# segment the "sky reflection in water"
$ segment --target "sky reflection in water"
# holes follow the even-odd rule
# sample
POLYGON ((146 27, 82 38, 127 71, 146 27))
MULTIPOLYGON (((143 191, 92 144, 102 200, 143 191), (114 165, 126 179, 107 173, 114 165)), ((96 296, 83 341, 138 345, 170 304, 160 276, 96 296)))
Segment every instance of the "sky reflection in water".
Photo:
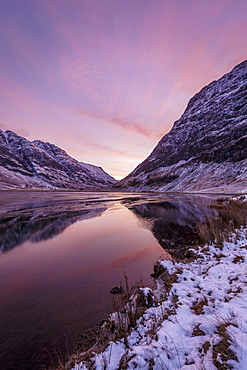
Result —
POLYGON ((55 360, 57 347, 64 352, 71 349, 65 342, 75 343, 78 335, 93 327, 110 312, 112 299, 109 292, 113 286, 123 283, 124 271, 128 276, 131 285, 142 279, 146 285, 151 283, 150 275, 154 263, 164 251, 161 246, 170 248, 171 255, 174 243, 190 231, 196 221, 206 215, 211 198, 205 197, 193 197, 138 194, 104 193, 83 193, 1 192, 0 209, 0 242, 2 253, 0 257, 0 341, 2 345, 0 360, 1 368, 12 369, 18 365, 18 369, 38 368, 44 363, 49 363, 52 356, 55 360))

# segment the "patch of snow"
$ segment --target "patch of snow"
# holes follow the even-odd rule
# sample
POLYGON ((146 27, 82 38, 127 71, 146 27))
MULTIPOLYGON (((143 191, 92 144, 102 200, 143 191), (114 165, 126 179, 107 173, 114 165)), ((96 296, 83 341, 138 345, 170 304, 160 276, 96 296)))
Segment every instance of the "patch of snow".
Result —
MULTIPOLYGON (((155 307, 148 308, 144 314, 139 320, 137 327, 133 329, 126 339, 114 342, 110 342, 105 351, 93 356, 97 370, 102 369, 110 370, 120 368, 121 360, 125 360, 125 369, 165 369, 172 370, 176 369, 191 370, 203 368, 209 370, 216 369, 212 357, 216 355, 218 362, 223 362, 221 354, 213 352, 222 339, 219 330, 220 325, 225 325, 226 331, 230 338, 230 349, 236 354, 238 361, 230 359, 225 362, 234 369, 245 370, 247 362, 247 322, 246 318, 247 296, 247 229, 243 228, 232 235, 231 240, 224 242, 222 250, 213 245, 208 245, 199 250, 197 259, 189 263, 166 261, 160 261, 160 264, 172 274, 177 272, 177 280, 167 292, 167 297, 162 303, 155 307)), ((90 369, 84 363, 75 366, 72 370, 83 370, 90 369)), ((150 294, 150 288, 143 288, 144 294, 150 294)), ((158 285, 162 290, 162 281, 158 285)), ((158 292, 152 291, 155 296, 158 292)))

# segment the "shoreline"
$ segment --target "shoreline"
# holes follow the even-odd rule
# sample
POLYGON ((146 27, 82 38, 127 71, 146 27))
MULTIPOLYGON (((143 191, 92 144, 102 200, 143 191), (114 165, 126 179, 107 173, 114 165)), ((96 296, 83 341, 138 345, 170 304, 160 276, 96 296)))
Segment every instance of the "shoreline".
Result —
MULTIPOLYGON (((127 368, 148 369, 151 363, 154 369, 193 369, 203 365, 205 369, 217 369, 220 363, 224 365, 223 369, 244 369, 247 362, 247 326, 245 318, 247 303, 247 281, 246 277, 247 263, 247 227, 239 232, 239 240, 234 234, 229 242, 224 242, 224 247, 220 249, 214 245, 203 247, 196 252, 198 257, 195 261, 189 263, 166 261, 159 261, 164 270, 156 280, 157 286, 154 291, 149 290, 154 300, 165 294, 165 299, 154 307, 147 308, 145 312, 138 321, 136 325, 125 338, 111 340, 103 351, 92 348, 90 352, 71 357, 71 364, 81 356, 85 356, 90 358, 66 369, 80 370, 93 369, 118 369, 127 368), (229 358, 225 357, 226 349, 229 354, 229 358)), ((119 316, 113 313, 110 317, 115 326, 119 325, 119 316)), ((122 316, 121 321, 125 321, 122 316)))
POLYGON ((124 193, 139 194, 164 195, 168 194, 168 195, 172 194, 179 195, 179 194, 184 195, 196 195, 201 196, 206 195, 234 197, 235 196, 247 195, 246 189, 241 190, 243 191, 231 192, 226 192, 218 191, 220 192, 208 191, 150 191, 127 190, 107 189, 102 188, 100 189, 87 189, 83 190, 79 189, 53 189, 43 188, 45 189, 37 188, 17 188, 1 189, 0 187, 0 192, 25 192, 49 193, 47 192, 56 193, 124 193))
POLYGON ((78 370, 97 369, 163 369, 186 369, 190 370, 202 368, 207 370, 220 369, 239 369, 244 370, 247 362, 247 322, 245 318, 247 303, 247 227, 242 227, 236 230, 221 244, 210 243, 191 250, 195 257, 190 262, 169 260, 159 260, 160 268, 155 280, 157 287, 153 290, 146 288, 141 288, 146 298, 146 306, 142 314, 137 317, 133 327, 129 327, 128 320, 128 310, 132 312, 133 308, 132 303, 137 300, 133 295, 124 313, 114 313, 110 315, 107 325, 103 324, 102 329, 108 330, 108 343, 107 338, 107 330, 104 334, 106 342, 92 348, 79 354, 70 356, 70 360, 64 369, 78 370), (111 325, 111 335, 109 335, 109 321, 111 325), (121 328, 122 338, 118 335, 121 328), (125 324, 126 330, 122 330, 125 324))

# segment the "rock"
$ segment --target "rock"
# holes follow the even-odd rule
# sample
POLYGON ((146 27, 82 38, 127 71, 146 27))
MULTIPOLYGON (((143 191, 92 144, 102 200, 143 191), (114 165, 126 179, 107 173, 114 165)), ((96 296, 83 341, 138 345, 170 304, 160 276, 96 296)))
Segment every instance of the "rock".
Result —
POLYGON ((164 272, 167 272, 167 270, 158 262, 154 265, 153 270, 154 268, 154 272, 150 274, 150 276, 156 279, 161 276, 164 272))
POLYGON ((110 290, 111 295, 112 294, 115 295, 119 294, 123 294, 124 292, 124 288, 123 290, 122 286, 118 287, 117 286, 113 288, 110 290))

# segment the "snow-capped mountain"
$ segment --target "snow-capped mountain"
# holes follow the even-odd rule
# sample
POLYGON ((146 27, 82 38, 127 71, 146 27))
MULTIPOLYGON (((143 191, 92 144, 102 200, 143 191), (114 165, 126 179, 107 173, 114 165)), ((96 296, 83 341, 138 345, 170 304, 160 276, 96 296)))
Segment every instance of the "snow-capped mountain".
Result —
POLYGON ((100 167, 79 162, 70 156, 62 149, 50 143, 37 140, 32 142, 18 135, 11 131, 5 131, 0 130, 0 189, 21 188, 75 189, 81 189, 100 188, 111 185, 116 181, 100 167))
POLYGON ((175 122, 170 132, 163 137, 148 158, 143 162, 128 176, 113 186, 115 188, 142 191, 152 191, 225 192, 229 193, 240 192, 247 192, 247 59, 224 76, 206 86, 190 100, 185 111, 179 120, 175 122))

